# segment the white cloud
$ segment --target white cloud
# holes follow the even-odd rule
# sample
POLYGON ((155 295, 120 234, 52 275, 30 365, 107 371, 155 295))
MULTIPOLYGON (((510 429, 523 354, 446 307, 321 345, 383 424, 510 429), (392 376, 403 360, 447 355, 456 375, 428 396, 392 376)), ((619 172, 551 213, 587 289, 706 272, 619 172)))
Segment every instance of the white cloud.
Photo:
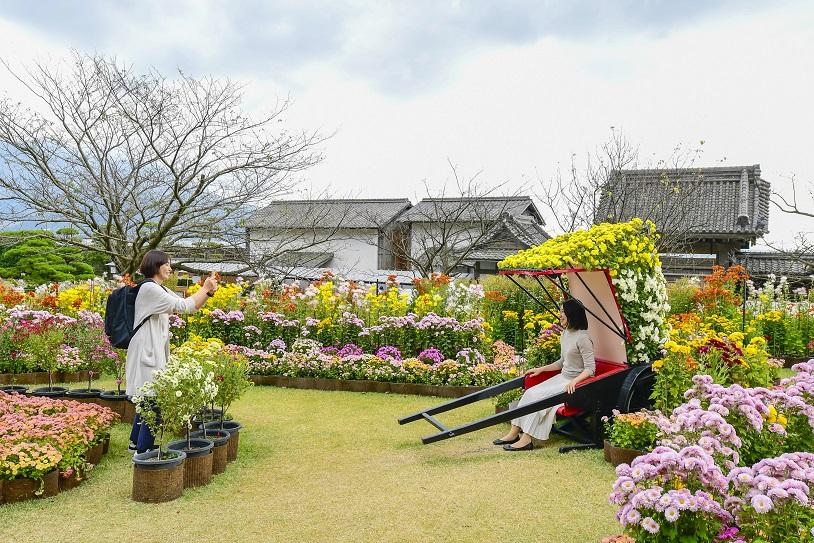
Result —
MULTIPOLYGON (((307 174, 307 180, 317 186, 331 185, 338 192, 372 196, 419 196, 424 178, 437 185, 450 177, 447 159, 460 166, 464 175, 483 170, 482 179, 497 181, 549 177, 558 163, 567 164, 573 152, 582 157, 610 136, 609 127, 621 128, 631 141, 640 145, 643 160, 666 157, 677 144, 692 146, 705 139, 702 165, 761 163, 763 175, 777 190, 788 190, 787 175, 814 182, 814 166, 809 158, 814 114, 810 98, 814 93, 814 9, 807 3, 787 3, 770 8, 743 10, 740 3, 724 3, 705 13, 683 3, 655 4, 659 9, 608 10, 607 4, 580 3, 568 14, 549 9, 497 13, 466 2, 436 10, 330 3, 312 11, 298 3, 282 3, 275 9, 206 8, 194 2, 169 14, 153 2, 139 14, 98 12, 99 21, 114 16, 128 19, 97 35, 60 29, 56 20, 44 27, 16 12, 16 23, 0 20, 0 55, 16 62, 29 62, 34 56, 64 55, 70 46, 116 54, 140 67, 180 65, 197 73, 214 73, 248 80, 247 105, 257 111, 290 93, 296 102, 287 116, 288 126, 338 133, 325 145, 326 160, 307 174)), ((770 239, 790 239, 793 231, 814 229, 805 222, 785 216, 772 209, 770 239)), ((7 75, 2 74, 0 84, 9 88, 7 75)))

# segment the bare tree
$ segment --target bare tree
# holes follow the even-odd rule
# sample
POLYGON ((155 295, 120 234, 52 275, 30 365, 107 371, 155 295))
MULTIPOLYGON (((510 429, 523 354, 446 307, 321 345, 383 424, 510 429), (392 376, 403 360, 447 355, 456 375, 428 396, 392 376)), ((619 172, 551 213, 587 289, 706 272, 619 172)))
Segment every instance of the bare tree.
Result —
POLYGON ((21 72, 3 64, 34 98, 37 110, 7 99, 0 103, 0 197, 13 207, 0 220, 73 225, 96 250, 108 255, 122 272, 133 272, 146 251, 191 240, 226 239, 261 202, 289 193, 298 181, 294 176, 322 159, 318 149, 325 139, 317 133, 295 132, 280 127, 289 102, 277 102, 267 115, 254 120, 242 111, 242 87, 232 81, 209 78, 196 79, 181 72, 171 80, 154 71, 142 75, 110 58, 75 53, 68 66, 39 64, 21 72))
POLYGON ((504 216, 518 207, 530 204, 530 199, 520 196, 523 187, 509 192, 506 181, 489 186, 479 180, 480 172, 468 178, 461 177, 455 166, 450 163, 453 178, 452 188, 445 184, 440 190, 433 190, 425 181, 425 197, 399 220, 406 229, 395 230, 391 245, 396 260, 401 260, 423 277, 428 277, 435 273, 452 274, 474 253, 494 241, 494 234, 504 216))
POLYGON ((538 196, 547 215, 560 232, 568 232, 587 228, 596 223, 627 221, 634 216, 653 221, 661 234, 660 248, 676 251, 691 240, 693 229, 701 224, 701 218, 691 212, 697 192, 703 181, 703 177, 694 165, 702 149, 687 149, 681 146, 675 147, 670 157, 640 166, 639 149, 628 141, 621 131, 613 129, 611 137, 593 154, 588 156, 584 168, 579 167, 576 156, 572 155, 570 167, 565 175, 558 169, 551 181, 541 183, 541 192, 538 196))
MULTIPOLYGON (((784 195, 773 189, 770 202, 781 212, 797 216, 804 220, 814 218, 814 183, 810 182, 801 190, 797 179, 793 175, 787 178, 791 189, 791 195, 784 195)), ((789 260, 797 263, 802 266, 806 273, 811 273, 814 269, 814 241, 812 241, 810 232, 801 231, 795 234, 790 246, 783 246, 764 239, 767 246, 783 255, 789 260)))

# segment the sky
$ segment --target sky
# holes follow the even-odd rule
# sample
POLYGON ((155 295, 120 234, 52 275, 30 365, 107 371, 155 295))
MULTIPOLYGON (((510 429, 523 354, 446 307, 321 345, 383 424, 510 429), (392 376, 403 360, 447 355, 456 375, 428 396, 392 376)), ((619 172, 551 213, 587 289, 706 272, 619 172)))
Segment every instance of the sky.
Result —
MULTIPOLYGON (((154 68, 168 75, 179 69, 194 76, 226 77, 245 83, 245 108, 258 116, 285 98, 293 102, 284 119, 289 129, 316 130, 332 136, 323 144, 324 161, 304 173, 302 187, 343 196, 422 198, 426 183, 435 191, 452 182, 452 165, 463 178, 477 175, 482 184, 520 186, 531 196, 574 158, 579 166, 618 130, 639 150, 639 164, 646 167, 670 156, 674 149, 702 149, 695 166, 760 165, 762 174, 776 192, 788 196, 795 178, 800 207, 814 212, 809 186, 814 184, 814 103, 814 1, 545 1, 245 1, 40 2, 4 0, 0 12, 0 57, 15 66, 67 58, 71 50, 111 55, 141 71, 154 68)), ((795 233, 814 233, 814 220, 784 214, 772 207, 766 242, 790 247, 795 233)), ((0 87, 15 99, 30 100, 5 71, 0 70, 0 87)))

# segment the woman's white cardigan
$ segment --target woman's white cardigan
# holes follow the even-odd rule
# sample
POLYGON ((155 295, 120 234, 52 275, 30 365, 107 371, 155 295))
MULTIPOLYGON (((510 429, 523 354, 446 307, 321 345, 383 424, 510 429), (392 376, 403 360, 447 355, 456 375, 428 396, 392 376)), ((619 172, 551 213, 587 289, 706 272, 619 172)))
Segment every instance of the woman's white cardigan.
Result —
POLYGON ((145 282, 140 287, 135 301, 134 326, 138 325, 144 318, 151 316, 131 339, 127 352, 126 365, 126 395, 133 397, 143 384, 151 380, 153 371, 161 369, 165 366, 169 357, 170 338, 169 333, 169 313, 191 313, 196 310, 193 298, 183 298, 153 282, 145 282))

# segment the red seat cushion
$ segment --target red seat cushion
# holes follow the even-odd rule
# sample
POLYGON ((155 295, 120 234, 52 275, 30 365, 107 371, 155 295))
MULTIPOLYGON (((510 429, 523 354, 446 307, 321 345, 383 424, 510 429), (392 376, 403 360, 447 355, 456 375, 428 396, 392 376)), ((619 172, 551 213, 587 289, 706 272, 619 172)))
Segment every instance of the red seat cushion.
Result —
POLYGON ((584 413, 584 410, 566 405, 562 405, 557 411, 557 415, 563 417, 569 417, 578 416, 584 413))
MULTIPOLYGON (((597 359, 595 375, 579 383, 576 388, 581 387, 589 383, 597 381, 608 376, 625 370, 629 366, 597 359)), ((524 389, 527 389, 553 377, 559 373, 559 371, 542 372, 539 376, 526 376, 524 380, 524 389)), ((583 409, 569 406, 566 404, 557 409, 557 415, 564 417, 578 416, 584 413, 583 409)))

